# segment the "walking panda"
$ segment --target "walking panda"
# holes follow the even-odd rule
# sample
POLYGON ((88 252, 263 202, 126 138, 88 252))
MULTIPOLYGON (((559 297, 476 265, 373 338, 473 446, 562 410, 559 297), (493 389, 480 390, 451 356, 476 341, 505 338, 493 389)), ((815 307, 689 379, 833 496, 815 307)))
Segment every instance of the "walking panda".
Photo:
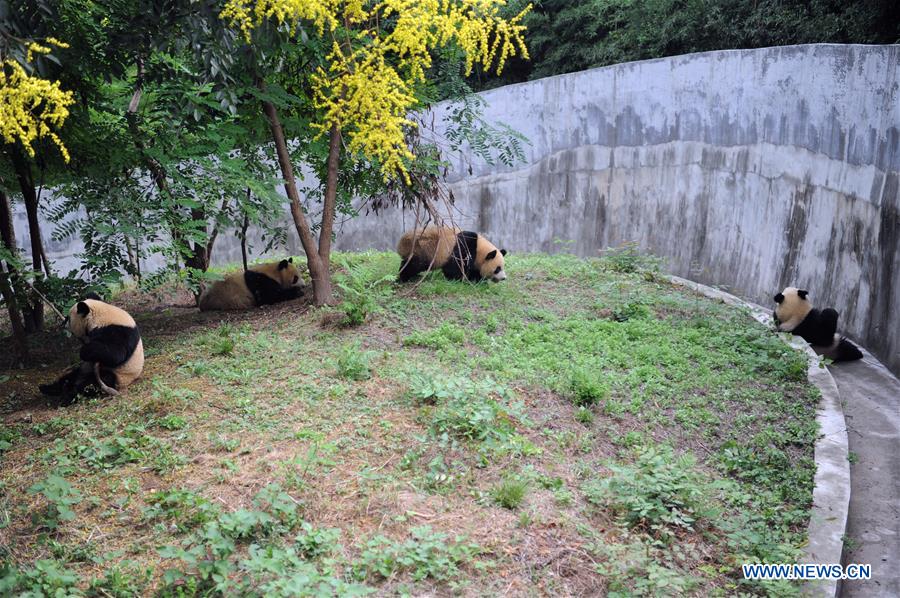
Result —
POLYGON ((468 231, 461 231, 457 228, 433 226, 406 232, 399 241, 397 251, 402 259, 399 274, 400 282, 407 282, 420 273, 440 268, 447 279, 456 280, 463 279, 476 282, 487 279, 498 283, 506 279, 504 256, 508 253, 505 249, 499 249, 479 233, 468 231))

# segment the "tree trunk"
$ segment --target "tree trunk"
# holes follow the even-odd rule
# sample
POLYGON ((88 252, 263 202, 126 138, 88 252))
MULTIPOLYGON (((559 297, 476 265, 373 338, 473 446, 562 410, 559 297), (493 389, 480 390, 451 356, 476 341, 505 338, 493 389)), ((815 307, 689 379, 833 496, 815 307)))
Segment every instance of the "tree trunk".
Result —
POLYGON ((0 187, 0 239, 5 247, 12 253, 17 253, 17 247, 13 223, 11 206, 8 197, 3 189, 0 187))
MULTIPOLYGON (((332 286, 329 265, 327 261, 322 259, 316 246, 315 240, 301 206, 295 178, 282 126, 275 106, 271 102, 263 101, 263 111, 268 120, 276 148, 276 152, 284 181, 284 187, 290 201, 291 214, 302 245, 307 257, 307 263, 313 287, 315 305, 324 305, 333 302, 332 286)), ((264 82, 260 80, 257 84, 261 90, 265 90, 264 82)))
POLYGON ((15 353, 20 363, 26 363, 29 358, 25 330, 14 292, 10 284, 9 276, 3 267, 3 263, 0 261, 0 294, 7 305, 7 308, 10 319, 12 336, 15 353))
MULTIPOLYGON (((248 270, 247 237, 247 231, 249 227, 249 216, 245 209, 242 225, 240 239, 241 237, 241 247, 243 268, 245 272, 248 270)), ((251 195, 251 190, 248 186, 247 193, 247 202, 249 202, 251 195)))
MULTIPOLYGON (((24 201, 28 221, 31 250, 32 266, 37 278, 42 275, 43 267, 43 246, 41 236, 38 209, 38 202, 30 163, 18 147, 12 145, 9 152, 24 201)), ((35 296, 29 307, 25 311, 25 328, 31 331, 39 331, 43 329, 43 304, 40 297, 35 296)))
POLYGON ((341 149, 341 131, 335 123, 331 129, 329 136, 329 152, 327 160, 327 175, 319 243, 319 254, 324 263, 328 264, 330 260, 330 254, 336 205, 336 198, 338 179, 340 153, 341 149))
MULTIPOLYGON (((26 362, 28 355, 24 324, 14 289, 10 282, 13 267, 9 267, 10 273, 6 272, 3 266, 3 262, 0 262, 0 293, 5 301, 10 319, 13 342, 15 351, 20 362, 26 362)), ((10 252, 15 254, 17 250, 12 219, 12 212, 8 197, 4 191, 0 188, 0 238, 4 247, 10 252)))

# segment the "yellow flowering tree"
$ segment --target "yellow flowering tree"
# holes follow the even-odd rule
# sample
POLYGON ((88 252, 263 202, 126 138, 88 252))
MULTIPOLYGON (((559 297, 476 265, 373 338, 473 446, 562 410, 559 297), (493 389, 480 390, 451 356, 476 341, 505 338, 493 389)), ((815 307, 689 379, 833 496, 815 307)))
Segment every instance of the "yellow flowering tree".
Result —
MULTIPOLYGON (((329 262, 341 152, 366 159, 377 166, 385 181, 392 179, 408 180, 408 168, 415 157, 407 145, 406 134, 415 124, 408 115, 419 106, 417 91, 425 83, 435 49, 452 45, 463 53, 467 75, 477 65, 500 72, 509 57, 517 55, 527 58, 521 21, 528 8, 509 20, 499 14, 506 0, 228 0, 220 16, 238 30, 251 48, 257 43, 256 32, 265 26, 283 28, 299 42, 316 36, 325 51, 321 62, 308 77, 316 119, 310 124, 319 136, 328 135, 329 145, 322 217, 317 247, 302 207, 278 111, 273 102, 263 99, 263 108, 271 129, 295 225, 305 250, 317 305, 332 301, 329 262)), ((258 75, 258 87, 265 91, 265 79, 258 75)))
MULTIPOLYGON (((33 143, 41 139, 47 139, 59 149, 65 161, 69 161, 68 152, 56 132, 64 123, 69 114, 68 108, 74 101, 72 92, 63 90, 58 82, 48 80, 29 74, 21 64, 13 59, 5 58, 0 65, 0 135, 6 144, 20 144, 29 156, 34 157, 33 143)), ((48 54, 52 51, 50 45, 62 48, 69 46, 52 38, 47 38, 47 45, 30 42, 27 49, 26 62, 31 62, 35 54, 48 54)))

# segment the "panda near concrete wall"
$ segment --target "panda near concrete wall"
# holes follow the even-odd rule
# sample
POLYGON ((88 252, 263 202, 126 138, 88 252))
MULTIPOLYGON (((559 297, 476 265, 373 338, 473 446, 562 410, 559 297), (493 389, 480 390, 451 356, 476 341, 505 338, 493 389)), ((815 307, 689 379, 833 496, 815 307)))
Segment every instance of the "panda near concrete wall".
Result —
POLYGON ((818 309, 813 307, 808 298, 808 291, 792 287, 788 287, 774 296, 775 303, 774 318, 778 330, 800 336, 806 340, 818 354, 826 356, 836 362, 857 360, 863 357, 861 352, 852 342, 836 333, 839 313, 832 308, 818 309))

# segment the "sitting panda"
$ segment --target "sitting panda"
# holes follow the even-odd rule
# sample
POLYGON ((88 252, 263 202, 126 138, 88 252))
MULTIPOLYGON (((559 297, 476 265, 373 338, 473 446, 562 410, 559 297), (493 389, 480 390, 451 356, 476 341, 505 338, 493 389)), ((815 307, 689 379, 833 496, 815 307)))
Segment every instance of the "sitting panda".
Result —
POLYGON ((453 280, 463 279, 476 282, 486 279, 496 282, 505 281, 504 257, 508 252, 504 249, 498 250, 493 244, 480 234, 470 231, 461 231, 457 228, 433 226, 406 232, 399 241, 397 251, 402 258, 399 275, 400 282, 407 282, 420 273, 436 268, 441 268, 446 278, 453 280))
POLYGON ((774 311, 774 319, 778 330, 800 336, 806 340, 818 354, 826 356, 835 362, 856 360, 864 357, 859 349, 850 341, 836 333, 839 312, 831 308, 820 310, 813 307, 807 298, 809 291, 790 287, 775 295, 776 307, 774 311))
POLYGON ((64 373, 56 382, 39 386, 40 391, 47 396, 60 397, 63 405, 72 404, 78 395, 96 395, 100 391, 116 395, 140 377, 144 363, 144 351, 138 327, 132 317, 122 309, 104 302, 95 294, 91 294, 71 308, 67 321, 68 330, 83 343, 79 354, 81 363, 64 373))
POLYGON ((221 310, 237 310, 272 304, 298 298, 304 293, 298 269, 293 263, 293 257, 276 262, 257 265, 244 272, 239 272, 226 276, 223 280, 214 282, 210 287, 203 291, 199 299, 199 307, 200 311, 221 310))

